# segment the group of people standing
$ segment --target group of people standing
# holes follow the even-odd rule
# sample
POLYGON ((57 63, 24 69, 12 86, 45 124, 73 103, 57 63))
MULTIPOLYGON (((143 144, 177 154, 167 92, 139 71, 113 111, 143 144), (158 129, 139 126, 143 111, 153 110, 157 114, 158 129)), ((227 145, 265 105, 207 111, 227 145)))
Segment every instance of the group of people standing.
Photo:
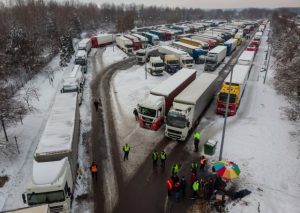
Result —
MULTIPOLYGON (((173 193, 175 193, 175 201, 178 202, 180 201, 181 197, 184 198, 186 194, 187 182, 184 176, 182 176, 179 180, 178 174, 180 167, 181 169, 181 164, 177 163, 174 163, 172 167, 171 173, 172 173, 171 177, 167 180, 167 186, 168 196, 172 196, 173 193)), ((198 195, 199 190, 204 187, 204 182, 201 178, 200 181, 197 177, 198 163, 196 162, 192 162, 190 168, 190 187, 192 191, 192 198, 196 198, 198 195)), ((205 168, 207 160, 205 156, 201 156, 199 160, 199 169, 200 173, 204 173, 205 168)))

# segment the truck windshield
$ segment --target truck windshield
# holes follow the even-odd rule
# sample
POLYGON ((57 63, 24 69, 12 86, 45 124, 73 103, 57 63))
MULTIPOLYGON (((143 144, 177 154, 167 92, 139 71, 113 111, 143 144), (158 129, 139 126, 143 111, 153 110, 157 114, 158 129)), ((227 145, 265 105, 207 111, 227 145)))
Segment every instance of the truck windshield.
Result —
POLYGON ((186 125, 186 121, 185 116, 177 113, 171 112, 169 112, 167 116, 167 117, 166 121, 167 125, 179 128, 184 128, 186 125))
POLYGON ((184 60, 182 61, 184 65, 185 64, 193 64, 193 60, 187 59, 189 60, 184 60))
POLYGON ((139 56, 145 56, 145 53, 143 52, 136 52, 136 55, 139 56))
POLYGON ((156 67, 163 67, 164 65, 164 63, 154 63, 153 66, 156 67))
MULTIPOLYGON (((219 96, 219 100, 222 102, 227 102, 227 98, 228 94, 226 93, 220 93, 219 96)), ((235 103, 236 99, 236 95, 234 94, 230 94, 229 101, 229 103, 235 103)))
POLYGON ((176 60, 169 60, 171 61, 167 61, 168 64, 173 65, 178 65, 180 63, 176 60))
POLYGON ((28 203, 29 205, 33 205, 45 203, 63 202, 65 199, 64 191, 60 190, 62 191, 56 191, 41 193, 37 193, 27 194, 28 203))
POLYGON ((156 117, 156 110, 151 109, 143 107, 140 107, 140 113, 143 115, 151 117, 156 117))

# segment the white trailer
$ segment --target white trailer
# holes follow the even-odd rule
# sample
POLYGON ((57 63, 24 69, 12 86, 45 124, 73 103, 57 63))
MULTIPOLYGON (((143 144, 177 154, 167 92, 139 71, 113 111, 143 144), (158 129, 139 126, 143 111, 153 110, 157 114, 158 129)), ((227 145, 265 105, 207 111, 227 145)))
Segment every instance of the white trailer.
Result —
POLYGON ((142 48, 144 49, 148 47, 148 38, 147 38, 144 36, 137 34, 133 34, 131 35, 137 38, 138 38, 141 43, 142 48))
POLYGON ((131 54, 133 54, 133 43, 130 39, 126 38, 123 36, 120 36, 116 37, 116 43, 118 47, 126 53, 130 55, 131 54))
POLYGON ((204 111, 214 96, 217 91, 217 81, 218 75, 207 73, 203 73, 178 95, 174 98, 173 104, 166 118, 166 123, 165 136, 175 140, 184 141, 198 122, 200 118, 200 116, 204 111))
POLYGON ((262 36, 263 36, 263 32, 259 31, 260 32, 256 32, 254 36, 254 40, 256 40, 260 41, 262 36))
POLYGON ((227 50, 226 46, 218 46, 208 52, 205 63, 205 70, 214 71, 226 57, 227 50))
POLYGON ((241 65, 247 65, 252 66, 253 61, 255 56, 255 51, 249 51, 245 50, 240 56, 237 63, 241 65))
POLYGON ((82 39, 78 44, 78 50, 85 50, 88 54, 89 52, 90 51, 92 47, 92 43, 90 38, 84 38, 86 39, 82 39))
POLYGON ((75 65, 70 73, 67 74, 63 79, 63 84, 62 91, 63 93, 76 92, 80 92, 84 84, 85 80, 84 76, 82 72, 82 66, 79 65, 75 65))
POLYGON ((100 35, 93 36, 91 39, 92 43, 92 47, 95 48, 96 48, 108 45, 114 43, 116 39, 116 36, 113 34, 98 34, 100 35))
POLYGON ((51 212, 71 212, 71 196, 74 190, 74 182, 77 170, 77 161, 80 123, 79 120, 79 108, 77 100, 77 93, 69 93, 65 94, 57 93, 53 107, 46 125, 34 154, 33 172, 29 182, 26 188, 26 192, 22 196, 24 202, 31 206, 47 203, 49 206, 51 212))
POLYGON ((181 68, 192 68, 194 63, 193 59, 188 53, 173 47, 167 46, 160 46, 158 49, 159 53, 163 55, 174 55, 178 57, 180 61, 180 64, 181 68))
POLYGON ((225 43, 224 41, 224 46, 228 47, 227 48, 227 56, 229 56, 235 51, 237 47, 238 41, 237 39, 231 39, 227 40, 225 43))

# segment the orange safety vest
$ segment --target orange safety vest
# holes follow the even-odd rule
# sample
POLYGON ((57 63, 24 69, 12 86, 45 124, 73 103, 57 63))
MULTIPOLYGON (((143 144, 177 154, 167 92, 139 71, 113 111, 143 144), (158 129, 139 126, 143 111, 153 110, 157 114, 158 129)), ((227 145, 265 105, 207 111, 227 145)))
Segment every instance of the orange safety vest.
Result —
POLYGON ((97 172, 97 165, 92 165, 91 168, 92 173, 93 172, 97 172))
POLYGON ((200 160, 200 164, 203 165, 205 164, 206 160, 205 158, 204 158, 200 160))

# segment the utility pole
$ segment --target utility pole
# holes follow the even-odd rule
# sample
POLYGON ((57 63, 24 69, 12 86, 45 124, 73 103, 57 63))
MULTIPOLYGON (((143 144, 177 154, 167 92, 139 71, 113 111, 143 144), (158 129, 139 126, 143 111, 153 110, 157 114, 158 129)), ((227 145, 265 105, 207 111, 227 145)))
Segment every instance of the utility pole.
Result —
POLYGON ((1 122, 5 136, 7 143, 9 141, 8 138, 5 126, 4 121, 4 119, 2 115, 1 116, 1 122))
POLYGON ((223 149, 225 136, 226 128, 227 119, 228 115, 229 106, 230 94, 232 82, 233 68, 230 73, 230 80, 229 85, 227 98, 226 105, 225 115, 223 129, 222 133, 221 148, 220 146, 219 161, 223 160, 222 159, 223 149))

